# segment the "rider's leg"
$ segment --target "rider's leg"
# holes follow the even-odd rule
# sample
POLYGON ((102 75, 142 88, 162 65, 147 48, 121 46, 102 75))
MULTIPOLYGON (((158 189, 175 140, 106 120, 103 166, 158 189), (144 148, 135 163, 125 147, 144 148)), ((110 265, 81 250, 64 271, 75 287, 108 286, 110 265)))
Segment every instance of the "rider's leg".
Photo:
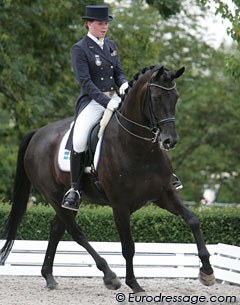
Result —
POLYGON ((62 206, 64 208, 77 211, 80 205, 81 201, 82 179, 84 169, 84 165, 85 153, 86 152, 78 153, 73 150, 72 149, 70 160, 70 166, 71 170, 70 174, 71 178, 71 188, 68 190, 63 199, 62 206))
POLYGON ((87 148, 87 142, 89 133, 91 129, 101 117, 105 109, 105 108, 96 102, 97 101, 92 100, 83 110, 79 115, 76 120, 74 127, 73 134, 73 150, 71 154, 71 160, 70 164, 71 170, 70 169, 71 183, 71 188, 67 192, 63 198, 62 207, 73 210, 78 210, 81 200, 82 182, 83 178, 84 166, 84 162, 85 152, 87 148))

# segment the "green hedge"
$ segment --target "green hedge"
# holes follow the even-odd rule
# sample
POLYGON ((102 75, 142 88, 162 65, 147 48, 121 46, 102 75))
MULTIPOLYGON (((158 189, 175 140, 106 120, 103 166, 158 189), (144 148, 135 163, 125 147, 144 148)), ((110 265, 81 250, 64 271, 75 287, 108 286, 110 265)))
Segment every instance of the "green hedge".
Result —
MULTIPOLYGON (((131 222, 133 237, 136 242, 167 242, 194 243, 193 237, 187 225, 182 219, 171 214, 154 206, 150 205, 141 209, 132 215, 131 222)), ((240 209, 231 207, 223 208, 218 208, 217 207, 201 210, 195 210, 195 213, 199 216, 205 241, 207 244, 224 243, 240 246, 240 209)), ((118 234, 114 222, 111 208, 107 207, 97 207, 89 205, 83 205, 80 209, 77 216, 77 220, 86 234, 89 240, 94 241, 119 241, 118 234)), ((51 221, 54 216, 54 211, 50 206, 38 205, 29 207, 22 223, 18 231, 17 239, 42 240, 47 240, 51 221)), ((0 228, 1 234, 10 209, 9 204, 0 204, 0 228)), ((71 237, 66 233, 63 240, 71 240, 71 237)))

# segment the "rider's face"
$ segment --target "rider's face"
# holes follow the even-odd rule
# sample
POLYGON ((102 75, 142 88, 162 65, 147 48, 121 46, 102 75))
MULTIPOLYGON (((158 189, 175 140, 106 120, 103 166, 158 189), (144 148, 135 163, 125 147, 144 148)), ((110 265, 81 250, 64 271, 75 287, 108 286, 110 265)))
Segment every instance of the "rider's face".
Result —
POLYGON ((92 21, 87 21, 88 28, 90 33, 94 36, 100 38, 104 38, 106 36, 108 29, 108 22, 106 21, 99 21, 96 20, 92 21))

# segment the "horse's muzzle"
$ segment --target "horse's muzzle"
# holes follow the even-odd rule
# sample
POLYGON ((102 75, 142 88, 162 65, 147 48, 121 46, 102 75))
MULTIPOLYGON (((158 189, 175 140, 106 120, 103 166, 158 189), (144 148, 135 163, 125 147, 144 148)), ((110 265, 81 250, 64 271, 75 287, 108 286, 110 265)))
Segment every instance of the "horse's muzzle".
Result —
POLYGON ((160 138, 160 148, 165 150, 167 151, 175 148, 176 145, 179 141, 179 137, 178 135, 175 137, 170 136, 166 137, 160 138))

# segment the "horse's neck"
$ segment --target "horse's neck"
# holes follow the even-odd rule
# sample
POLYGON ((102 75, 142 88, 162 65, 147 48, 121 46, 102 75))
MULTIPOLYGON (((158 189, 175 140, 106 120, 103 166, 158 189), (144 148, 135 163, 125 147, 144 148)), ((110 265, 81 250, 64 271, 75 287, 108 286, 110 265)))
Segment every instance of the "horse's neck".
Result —
POLYGON ((115 126, 119 139, 118 144, 124 146, 124 151, 128 150, 128 155, 130 156, 134 155, 134 159, 137 160, 136 156, 139 156, 139 158, 144 160, 150 152, 152 156, 155 153, 159 154, 159 148, 157 143, 152 143, 151 139, 155 136, 150 129, 150 124, 149 120, 144 112, 145 103, 147 87, 147 82, 145 82, 133 87, 127 95, 122 107, 120 111, 123 117, 119 116, 119 117, 115 122, 115 126), (141 154, 137 153, 141 150, 141 154))
POLYGON ((144 124, 145 123, 145 119, 143 114, 143 110, 144 102, 146 91, 146 84, 141 85, 140 83, 139 85, 135 85, 131 90, 126 97, 126 98, 123 103, 123 105, 121 109, 121 113, 129 119, 135 122, 140 124, 144 124))

